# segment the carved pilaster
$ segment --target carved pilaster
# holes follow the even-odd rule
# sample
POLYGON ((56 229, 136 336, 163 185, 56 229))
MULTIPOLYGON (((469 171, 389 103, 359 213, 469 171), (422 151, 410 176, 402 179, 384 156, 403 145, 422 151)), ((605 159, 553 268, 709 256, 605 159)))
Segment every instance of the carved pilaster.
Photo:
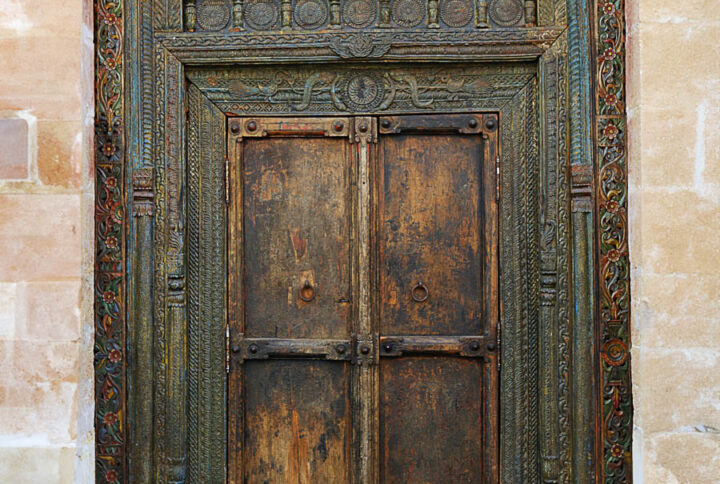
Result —
POLYGON ((290 29, 292 26, 292 0, 282 0, 281 9, 281 29, 290 29))
POLYGON ((330 28, 337 29, 341 27, 341 9, 340 0, 330 0, 330 28))
POLYGON ((233 31, 243 31, 243 0, 233 0, 232 17, 232 23, 233 31))
POLYGON ((525 0, 524 5, 524 9, 525 21, 526 27, 531 27, 536 26, 537 22, 537 0, 525 0))
POLYGON ((592 177, 592 165, 583 165, 575 164, 571 166, 572 182, 571 188, 572 208, 572 212, 592 212, 592 192, 593 188, 592 177))
POLYGON ((185 8, 185 26, 187 31, 194 32, 196 28, 197 20, 197 14, 196 3, 194 0, 186 1, 185 8))
POLYGON ((428 0, 428 27, 434 29, 439 28, 438 17, 438 0, 428 0))
POLYGON ((489 28, 487 8, 487 0, 475 0, 475 16, 476 20, 475 24, 476 28, 489 28))
POLYGON ((391 28, 390 21, 390 0, 380 0, 380 8, 379 15, 378 28, 391 28))
POLYGON ((152 216, 154 203, 152 169, 136 169, 133 173, 133 193, 132 210, 134 216, 152 216))

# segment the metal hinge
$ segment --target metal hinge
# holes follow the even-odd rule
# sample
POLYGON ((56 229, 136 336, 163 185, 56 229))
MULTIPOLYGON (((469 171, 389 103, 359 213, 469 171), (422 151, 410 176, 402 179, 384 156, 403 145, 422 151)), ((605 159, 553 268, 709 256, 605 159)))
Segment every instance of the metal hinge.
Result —
POLYGON ((500 181, 500 158, 498 155, 496 158, 496 201, 499 201, 500 197, 500 186, 501 182, 500 181))
POLYGON ((230 331, 229 324, 226 324, 226 346, 225 350, 226 354, 226 373, 230 374, 230 331))
POLYGON ((225 157, 225 199, 226 205, 229 205, 230 201, 230 179, 229 181, 230 175, 229 161, 228 157, 225 157))

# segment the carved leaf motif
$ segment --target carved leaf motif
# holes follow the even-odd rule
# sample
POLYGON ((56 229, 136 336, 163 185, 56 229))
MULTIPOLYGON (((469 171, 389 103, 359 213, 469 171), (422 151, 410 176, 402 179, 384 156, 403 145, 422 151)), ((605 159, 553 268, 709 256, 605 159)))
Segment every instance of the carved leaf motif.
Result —
POLYGON ((348 37, 347 39, 335 39, 329 45, 330 49, 342 58, 378 58, 383 56, 390 50, 391 44, 388 38, 372 40, 368 37, 361 34, 357 34, 348 37))

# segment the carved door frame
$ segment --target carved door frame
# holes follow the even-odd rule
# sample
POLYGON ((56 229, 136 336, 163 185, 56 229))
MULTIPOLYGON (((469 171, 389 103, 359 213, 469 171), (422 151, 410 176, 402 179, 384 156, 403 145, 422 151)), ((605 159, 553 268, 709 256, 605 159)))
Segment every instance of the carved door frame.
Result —
MULTIPOLYGON (((504 348, 501 387, 515 405, 501 417, 503 431, 528 427, 528 431, 502 441, 501 472, 502 482, 631 482, 632 414, 629 351, 629 269, 627 243, 627 179, 624 67, 624 0, 447 0, 382 0, 363 3, 372 15, 373 28, 352 24, 341 0, 321 2, 293 15, 300 2, 266 0, 252 26, 244 16, 259 0, 95 0, 96 292, 95 312, 96 478, 98 482, 185 482, 187 474, 186 408, 182 385, 186 363, 187 299, 195 287, 187 274, 186 254, 193 233, 186 218, 190 196, 186 184, 191 156, 185 156, 189 122, 188 85, 195 85, 202 96, 195 113, 210 112, 200 125, 210 153, 224 142, 226 115, 285 113, 467 112, 471 110, 500 112, 501 136, 504 223, 513 225, 502 245, 522 258, 508 258, 504 269, 518 276, 500 289, 505 295, 503 331, 515 331, 516 347, 504 348), (291 79, 280 97, 268 83, 253 89, 241 81, 280 65, 304 82, 295 90, 291 79), (347 77, 368 71, 384 95, 369 105, 347 97, 347 77), (538 385, 524 385, 514 377, 524 368, 536 369, 538 385), (257 31, 258 23, 269 14, 273 19, 266 32, 257 31), (447 16, 446 3, 463 9, 464 15, 447 16), (211 69, 235 72, 224 77, 211 69), (422 63, 426 70, 407 73, 422 63)), ((211 179, 223 173, 199 170, 211 179)))

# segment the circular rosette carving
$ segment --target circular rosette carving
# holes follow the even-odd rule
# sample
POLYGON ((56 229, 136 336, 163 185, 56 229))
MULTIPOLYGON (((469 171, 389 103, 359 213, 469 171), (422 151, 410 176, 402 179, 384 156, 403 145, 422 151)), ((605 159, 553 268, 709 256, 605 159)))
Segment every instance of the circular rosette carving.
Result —
POLYGON ((230 19, 230 10, 223 0, 205 0, 200 2, 199 3, 197 9, 197 23, 204 31, 218 31, 224 29, 227 25, 230 19))
POLYGON ((609 366, 620 366, 624 364, 628 357, 628 352, 627 347, 624 342, 618 339, 612 339, 606 343, 603 349, 602 357, 609 366))
POLYGON ((277 23, 279 10, 277 4, 272 0, 252 0, 246 4, 245 11, 245 20, 250 27, 256 30, 269 30, 277 23))
POLYGON ((328 15, 327 5, 321 0, 300 0, 295 7, 295 21, 300 27, 312 29, 322 26, 326 22, 328 15))
POLYGON ((488 13, 492 21, 498 25, 503 26, 512 26, 516 25, 521 21, 523 14, 523 9, 520 0, 492 0, 489 7, 488 13))
POLYGON ((423 21, 425 14, 425 8, 424 4, 418 0, 394 0, 392 4, 392 18, 396 24, 406 27, 415 27, 423 21))
POLYGON ((471 2, 468 0, 443 0, 440 9, 440 15, 443 22, 450 27, 464 27, 472 20, 473 14, 473 10, 471 2))
POLYGON ((384 79, 375 73, 358 73, 342 79, 339 85, 339 91, 341 94, 342 100, 351 111, 358 112, 368 112, 377 108, 382 102, 385 96, 386 88, 384 79))
POLYGON ((351 27, 358 28, 363 28, 369 26, 375 20, 377 13, 377 7, 375 2, 371 0, 350 0, 344 5, 342 13, 344 23, 351 27))

